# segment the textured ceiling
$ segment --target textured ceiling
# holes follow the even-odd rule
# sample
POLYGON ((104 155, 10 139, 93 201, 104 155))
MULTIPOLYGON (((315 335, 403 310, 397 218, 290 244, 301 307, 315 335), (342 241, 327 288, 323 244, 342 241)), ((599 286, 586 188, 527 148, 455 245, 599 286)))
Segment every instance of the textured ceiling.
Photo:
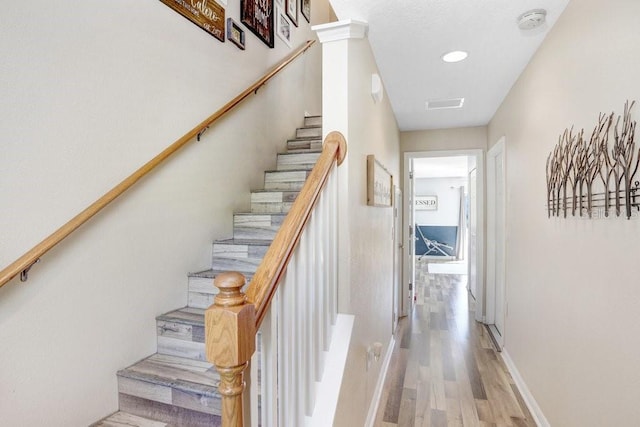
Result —
POLYGON ((369 38, 385 87, 385 91, 390 100, 401 130, 415 130, 473 126, 487 124, 567 4, 569 0, 330 0, 338 18, 364 21, 369 24, 369 38), (542 8, 547 10, 547 23, 536 30, 521 31, 516 22, 518 16, 527 10, 542 8), (426 111, 425 101, 465 97, 464 106, 460 109, 426 111), (466 50, 470 56, 463 62, 450 64, 442 62, 441 55, 452 50, 466 50))

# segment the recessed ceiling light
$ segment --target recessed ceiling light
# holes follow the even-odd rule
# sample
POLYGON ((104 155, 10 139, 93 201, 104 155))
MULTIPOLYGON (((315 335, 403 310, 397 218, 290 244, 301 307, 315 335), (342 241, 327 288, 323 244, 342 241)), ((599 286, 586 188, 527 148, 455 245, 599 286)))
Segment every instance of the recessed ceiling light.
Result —
POLYGON ((449 63, 459 62, 467 58, 468 54, 467 52, 463 51, 452 51, 447 53, 442 56, 442 60, 449 63))

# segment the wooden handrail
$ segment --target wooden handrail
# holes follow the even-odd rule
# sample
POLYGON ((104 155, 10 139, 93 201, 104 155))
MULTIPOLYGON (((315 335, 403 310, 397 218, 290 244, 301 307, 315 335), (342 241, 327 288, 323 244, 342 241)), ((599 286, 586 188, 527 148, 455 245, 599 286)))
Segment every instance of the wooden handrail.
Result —
POLYGON ((256 92, 273 77, 298 57, 307 51, 316 40, 309 40, 245 90, 191 130, 129 176, 57 230, 4 269, 0 271, 0 288, 22 272, 26 271, 42 256, 122 194, 173 154, 189 142, 201 132, 239 104, 251 94, 256 92))
POLYGON ((344 136, 340 133, 335 131, 328 134, 324 141, 322 153, 293 204, 290 210, 247 288, 246 295, 247 303, 255 305, 256 315, 256 329, 259 328, 280 280, 286 269, 288 262, 294 251, 332 168, 336 165, 340 165, 346 156, 347 145, 344 136))
POLYGON ((219 289, 213 304, 205 313, 205 338, 207 359, 215 365, 221 375, 219 390, 222 395, 222 427, 243 427, 243 408, 242 395, 245 387, 243 379, 244 371, 248 364, 255 349, 255 337, 290 260, 299 242, 306 225, 333 168, 342 163, 346 156, 347 146, 344 136, 338 132, 330 132, 325 139, 322 152, 263 259, 247 289, 246 295, 241 292, 245 279, 242 274, 233 272, 223 273, 216 277, 214 283, 219 289))

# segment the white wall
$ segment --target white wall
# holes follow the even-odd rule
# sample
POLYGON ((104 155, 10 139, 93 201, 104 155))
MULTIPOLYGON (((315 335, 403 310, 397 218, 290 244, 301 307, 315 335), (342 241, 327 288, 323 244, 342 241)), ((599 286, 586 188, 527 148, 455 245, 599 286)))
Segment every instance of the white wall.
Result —
POLYGON ((416 178, 414 184, 414 189, 416 196, 429 195, 433 195, 437 196, 437 210, 415 210, 415 222, 420 225, 449 226, 459 226, 460 197, 460 186, 466 187, 467 183, 467 178, 459 177, 449 177, 447 178, 416 178))
POLYGON ((381 362, 373 363, 370 369, 366 370, 366 348, 376 341, 387 345, 391 337, 393 292, 393 250, 392 237, 393 209, 367 206, 366 169, 366 156, 371 153, 392 173, 396 183, 399 178, 399 131, 387 97, 380 103, 374 103, 371 94, 371 74, 378 71, 367 39, 356 38, 323 43, 324 65, 324 116, 325 130, 338 129, 346 136, 348 144, 347 160, 340 166, 341 192, 345 220, 340 222, 341 248, 340 258, 339 311, 355 315, 354 328, 334 426, 358 426, 364 424, 380 372, 381 362))
MULTIPOLYGON (((640 2, 633 0, 616 0, 604 3, 596 0, 571 1, 489 125, 489 142, 494 145, 503 134, 506 140, 507 210, 506 272, 508 311, 505 347, 551 425, 567 427, 624 426, 635 425, 640 417, 640 368, 640 341, 638 337, 640 288, 638 284, 640 223, 637 218, 584 219, 568 218, 548 219, 545 206, 545 161, 564 129, 573 125, 591 132, 600 112, 622 111, 626 99, 638 100, 640 92, 640 57, 638 53, 640 2)), ((637 106, 632 118, 639 120, 640 114, 637 106)))
MULTIPOLYGON (((116 371, 156 351, 155 315, 186 305, 186 272, 208 268, 212 239, 231 237, 233 211, 249 208, 249 189, 262 186, 263 170, 274 167, 276 153, 302 122, 304 112, 320 113, 320 46, 316 47, 227 118, 181 152, 43 258, 24 285, 15 280, 0 289, 0 410, 3 425, 21 426, 40 425, 61 426, 86 425, 117 409, 116 371)), ((0 265, 2 269, 238 93, 291 50, 277 37, 272 51, 246 29, 246 52, 229 42, 218 41, 158 1, 38 1, 5 3, 0 18, 0 100, 0 204, 0 265)), ((302 16, 294 32, 294 47, 315 36, 302 16)), ((327 22, 330 11, 326 1, 315 0, 312 11, 314 23, 327 22)), ((239 22, 239 0, 229 0, 226 14, 239 22)))

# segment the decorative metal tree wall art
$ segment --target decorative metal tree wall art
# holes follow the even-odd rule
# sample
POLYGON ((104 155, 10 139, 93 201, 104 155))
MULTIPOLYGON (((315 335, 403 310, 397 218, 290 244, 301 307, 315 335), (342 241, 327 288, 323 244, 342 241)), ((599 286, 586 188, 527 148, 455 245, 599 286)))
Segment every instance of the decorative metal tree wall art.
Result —
POLYGON ((632 217, 633 208, 640 212, 639 190, 640 182, 635 179, 640 162, 640 149, 636 149, 635 139, 636 121, 631 119, 631 110, 635 103, 626 101, 623 115, 614 120, 614 112, 609 115, 601 114, 589 138, 585 137, 584 129, 576 133, 573 128, 565 130, 560 136, 558 143, 548 157, 546 162, 547 202, 548 216, 560 216, 567 217, 568 211, 573 216, 587 214, 591 219, 596 209, 602 210, 607 218, 613 209, 616 216, 621 216, 623 207, 628 220, 632 217))

